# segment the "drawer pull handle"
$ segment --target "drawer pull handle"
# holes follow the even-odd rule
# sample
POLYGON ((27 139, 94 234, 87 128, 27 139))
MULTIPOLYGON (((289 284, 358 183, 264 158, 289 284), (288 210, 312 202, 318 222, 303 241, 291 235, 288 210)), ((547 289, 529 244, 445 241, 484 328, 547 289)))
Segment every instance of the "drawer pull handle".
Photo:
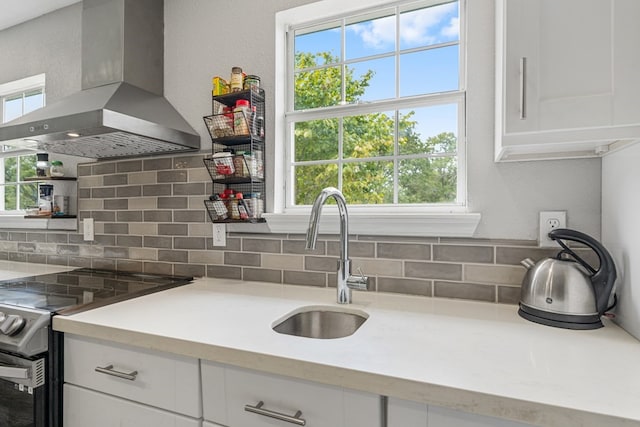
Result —
POLYGON ((245 411, 250 412, 283 421, 302 426, 306 426, 306 420, 300 417, 302 416, 302 412, 299 410, 292 416, 263 408, 264 402, 260 401, 257 405, 253 406, 248 404, 244 406, 245 411))
POLYGON ((519 72, 520 80, 520 119, 524 120, 527 119, 527 90, 526 86, 527 82, 527 57, 521 57, 520 62, 520 74, 519 72))
POLYGON ((131 380, 131 381, 135 380, 137 375, 138 375, 138 371, 124 372, 119 371, 115 370, 112 364, 102 367, 96 367, 95 370, 97 372, 113 376, 124 379, 131 380))

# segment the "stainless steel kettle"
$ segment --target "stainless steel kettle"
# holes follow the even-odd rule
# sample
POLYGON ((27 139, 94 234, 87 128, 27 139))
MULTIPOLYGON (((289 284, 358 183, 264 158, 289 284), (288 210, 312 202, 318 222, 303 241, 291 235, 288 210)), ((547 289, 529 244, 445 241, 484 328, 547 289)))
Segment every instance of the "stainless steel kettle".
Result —
POLYGON ((597 241, 584 233, 569 229, 555 229, 549 233, 549 237, 557 242, 563 249, 553 258, 547 258, 534 263, 529 257, 521 262, 528 270, 522 282, 520 307, 518 313, 525 319, 545 325, 570 329, 595 329, 603 326, 600 318, 611 306, 610 299, 615 302, 614 285, 616 278, 615 264, 609 252, 597 241), (561 239, 582 243, 594 251, 598 257, 600 265, 597 270, 586 262, 565 244, 561 239))

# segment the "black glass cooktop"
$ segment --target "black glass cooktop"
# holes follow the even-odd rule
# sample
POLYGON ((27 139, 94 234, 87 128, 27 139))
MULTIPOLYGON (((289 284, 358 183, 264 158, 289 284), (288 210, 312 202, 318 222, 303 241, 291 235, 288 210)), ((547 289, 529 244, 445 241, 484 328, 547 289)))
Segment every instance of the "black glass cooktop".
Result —
POLYGON ((0 281, 0 303, 32 308, 42 309, 60 314, 69 314, 127 299, 183 285, 191 282, 192 277, 172 276, 81 268, 72 271, 31 276, 15 279, 0 281))

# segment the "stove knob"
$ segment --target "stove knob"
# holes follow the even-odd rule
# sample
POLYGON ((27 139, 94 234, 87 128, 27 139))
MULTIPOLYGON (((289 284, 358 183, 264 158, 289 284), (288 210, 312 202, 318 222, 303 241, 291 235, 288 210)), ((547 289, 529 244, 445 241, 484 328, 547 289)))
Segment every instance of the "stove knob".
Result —
POLYGON ((8 315, 0 324, 0 332, 8 336, 12 336, 20 332, 26 324, 26 320, 22 317, 18 315, 8 315))

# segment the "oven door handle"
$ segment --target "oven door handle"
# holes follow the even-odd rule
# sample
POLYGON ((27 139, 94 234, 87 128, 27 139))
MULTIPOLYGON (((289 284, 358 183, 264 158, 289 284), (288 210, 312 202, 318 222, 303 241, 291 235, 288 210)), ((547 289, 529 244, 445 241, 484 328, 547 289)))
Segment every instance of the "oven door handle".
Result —
POLYGON ((28 368, 16 366, 0 366, 0 378, 9 378, 30 379, 30 369, 28 368))

